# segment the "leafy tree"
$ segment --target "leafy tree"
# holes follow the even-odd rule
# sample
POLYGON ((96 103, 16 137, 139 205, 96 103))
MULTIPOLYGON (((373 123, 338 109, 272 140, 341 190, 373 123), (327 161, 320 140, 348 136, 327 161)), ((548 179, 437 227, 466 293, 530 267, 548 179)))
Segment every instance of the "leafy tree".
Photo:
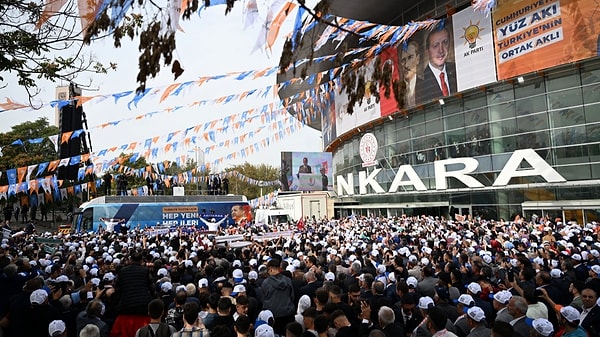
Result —
MULTIPOLYGON (((75 3, 82 4, 86 1, 65 0, 66 4, 48 19, 43 3, 24 0, 0 0, 0 84, 8 85, 2 75, 9 72, 15 72, 18 78, 18 84, 26 90, 30 98, 38 93, 37 80, 44 79, 55 81, 59 79, 73 80, 76 74, 83 72, 105 73, 110 69, 116 69, 117 63, 102 64, 84 53, 83 46, 103 38, 113 38, 115 48, 121 47, 123 38, 139 40, 139 67, 137 77, 138 86, 137 93, 145 93, 147 78, 154 78, 162 68, 170 66, 176 80, 183 71, 180 64, 173 56, 176 46, 176 33, 180 12, 184 20, 191 19, 201 4, 210 7, 210 0, 190 0, 181 2, 186 7, 181 10, 164 7, 151 0, 89 0, 87 5, 100 10, 95 17, 85 17, 85 22, 91 22, 84 30, 79 29, 80 13, 75 3), (40 19, 47 20, 40 26, 40 19), (65 50, 69 50, 70 55, 65 55, 65 50)), ((365 96, 365 86, 370 83, 369 88, 378 100, 379 83, 383 85, 385 97, 396 96, 399 110, 405 106, 402 99, 405 88, 402 81, 391 81, 391 69, 378 69, 374 74, 368 75, 361 71, 362 62, 353 62, 353 67, 345 67, 340 75, 349 101, 347 112, 351 114, 355 102, 360 102, 365 96)), ((321 29, 301 39, 297 36, 287 38, 280 60, 280 71, 286 78, 295 77, 306 78, 314 65, 312 58, 316 57, 311 45, 324 33, 321 29), (289 67, 300 57, 308 55, 309 61, 303 63, 299 68, 289 67), (309 48, 309 54, 295 52, 302 49, 309 48)), ((325 26, 335 26, 344 31, 334 17, 326 15, 330 12, 330 0, 320 0, 314 8, 309 8, 304 0, 295 0, 313 19, 325 26)), ((350 31, 350 41, 334 51, 338 56, 331 64, 332 69, 361 55, 344 56, 350 45, 356 45, 360 37, 350 31)), ((225 16, 231 11, 237 1, 226 0, 225 16)), ((376 41, 361 41, 360 46, 371 45, 376 41)), ((47 4, 60 1, 46 0, 47 4)), ((174 6, 175 2, 169 1, 169 6, 174 6)))
MULTIPOLYGON (((0 172, 4 172, 8 169, 17 168, 54 160, 58 158, 55 146, 48 138, 50 136, 59 134, 58 127, 50 125, 46 118, 40 118, 34 121, 29 121, 13 126, 10 132, 0 133, 0 144, 10 144, 20 140, 20 144, 10 145, 4 145, 1 150, 3 155, 0 158, 0 172), (33 139, 41 139, 41 143, 31 143, 27 141, 33 139)), ((5 174, 0 179, 0 185, 6 185, 8 182, 5 174)))
MULTIPOLYGON (((278 180, 279 174, 279 169, 269 165, 264 164, 256 165, 246 162, 243 164, 234 166, 226 169, 226 172, 236 171, 249 178, 267 182, 270 181, 278 180)), ((249 184, 245 181, 235 176, 229 178, 230 193, 241 195, 245 195, 249 199, 253 199, 259 197, 262 189, 263 196, 278 189, 278 185, 261 186, 263 187, 252 184, 249 184)))
POLYGON ((66 80, 72 80, 77 73, 85 72, 106 73, 107 69, 101 64, 95 61, 92 56, 83 52, 83 44, 79 22, 75 19, 78 15, 74 0, 69 2, 49 20, 38 28, 36 27, 43 15, 44 3, 24 0, 0 0, 0 83, 4 88, 8 85, 3 75, 7 73, 16 73, 18 85, 26 90, 30 98, 38 94, 37 81, 43 79, 54 81, 61 79, 66 80))

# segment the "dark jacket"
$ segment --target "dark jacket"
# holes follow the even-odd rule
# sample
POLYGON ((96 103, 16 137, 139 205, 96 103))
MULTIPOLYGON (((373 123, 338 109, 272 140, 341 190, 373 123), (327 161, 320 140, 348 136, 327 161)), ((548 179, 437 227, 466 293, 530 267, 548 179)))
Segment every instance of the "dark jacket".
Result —
POLYGON ((588 332, 589 336, 594 337, 600 336, 600 307, 596 304, 590 311, 580 325, 588 332))
POLYGON ((269 309, 273 314, 274 318, 294 315, 296 310, 293 302, 294 298, 294 292, 291 279, 280 273, 279 274, 270 276, 264 280, 261 286, 263 309, 269 309))
POLYGON ((118 314, 122 314, 147 315, 148 304, 153 298, 151 291, 153 284, 150 276, 149 269, 138 264, 132 264, 124 267, 119 271, 116 286, 116 290, 120 297, 117 307, 118 314))
MULTIPOLYGON (((423 103, 424 103, 443 96, 442 91, 438 83, 436 78, 428 65, 424 69, 422 78, 418 78, 415 87, 415 100, 417 105, 423 103)), ((446 62, 446 75, 448 79, 449 93, 452 94, 457 92, 457 87, 456 68, 454 63, 446 62)))

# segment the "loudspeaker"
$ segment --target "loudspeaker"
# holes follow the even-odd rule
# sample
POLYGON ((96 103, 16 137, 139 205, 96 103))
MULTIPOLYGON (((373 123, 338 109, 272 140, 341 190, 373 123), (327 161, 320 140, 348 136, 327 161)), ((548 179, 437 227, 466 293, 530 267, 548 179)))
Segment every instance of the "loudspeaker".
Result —
MULTIPOLYGON (((60 123, 59 127, 61 131, 61 135, 59 138, 59 158, 62 159, 82 155, 82 140, 85 136, 85 132, 82 132, 77 138, 70 138, 68 142, 62 143, 62 133, 71 132, 77 130, 81 130, 83 127, 83 111, 81 106, 77 107, 73 105, 65 105, 60 111, 60 123)), ((58 168, 58 179, 69 180, 77 180, 79 165, 67 165, 58 168)))

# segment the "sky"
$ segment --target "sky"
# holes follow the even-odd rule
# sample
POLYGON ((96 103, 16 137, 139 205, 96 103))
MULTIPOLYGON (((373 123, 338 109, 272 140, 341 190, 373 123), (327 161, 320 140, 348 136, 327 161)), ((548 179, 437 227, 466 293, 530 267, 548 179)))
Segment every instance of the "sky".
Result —
MULTIPOLYGON (((163 69, 157 78, 148 81, 147 86, 154 95, 147 95, 136 105, 130 96, 117 100, 111 95, 137 89, 136 79, 138 54, 137 41, 123 43, 123 47, 115 49, 110 38, 94 42, 88 50, 102 63, 117 62, 117 70, 104 75, 83 74, 74 79, 78 83, 89 86, 83 90, 82 96, 105 96, 104 100, 97 97, 84 104, 93 151, 97 153, 102 150, 138 142, 143 144, 147 139, 160 136, 159 147, 164 147, 167 135, 180 131, 170 142, 176 141, 178 136, 190 127, 217 120, 217 127, 222 126, 220 121, 228 116, 241 117, 241 113, 249 109, 261 109, 264 105, 278 101, 270 91, 263 97, 252 96, 227 104, 215 102, 217 98, 255 89, 263 90, 276 83, 275 75, 255 79, 233 80, 231 76, 226 79, 211 80, 201 86, 188 86, 177 96, 171 95, 161 102, 160 95, 171 84, 197 80, 201 77, 224 75, 233 72, 265 69, 278 64, 285 36, 291 31, 295 17, 295 11, 286 19, 272 52, 258 51, 251 53, 259 32, 259 25, 245 29, 242 17, 242 2, 237 2, 231 14, 224 15, 225 6, 212 6, 202 11, 199 17, 194 14, 192 19, 180 22, 184 32, 177 32, 177 48, 172 57, 180 61, 184 73, 175 81, 169 67, 163 69), (200 107, 192 103, 204 100, 210 102, 200 107), (104 127, 108 123, 117 124, 104 127)), ((227 141, 232 144, 236 136, 253 133, 255 138, 246 137, 244 144, 218 147, 206 154, 194 150, 195 146, 180 146, 175 150, 147 160, 152 163, 186 155, 193 159, 197 157, 199 162, 211 163, 213 171, 221 171, 231 166, 248 162, 252 164, 266 164, 279 167, 281 151, 318 152, 322 150, 321 132, 295 124, 295 131, 277 142, 262 143, 259 150, 244 158, 239 156, 239 150, 273 135, 273 131, 257 119, 234 131, 232 127, 215 133, 214 139, 202 139, 201 134, 196 146, 201 149, 227 141), (237 153, 236 158, 227 157, 231 153, 237 153), (216 159, 224 159, 215 165, 216 159)), ((47 104, 55 98, 55 87, 60 84, 41 81, 39 85, 42 92, 35 98, 45 106, 38 110, 26 109, 0 112, 0 132, 6 132, 14 125, 41 117, 47 117, 50 123, 54 123, 54 109, 47 104)), ((14 80, 0 92, 0 96, 24 103, 28 100, 24 91, 18 88, 14 80)), ((286 113, 279 116, 278 121, 287 122, 290 116, 286 113)), ((143 152, 139 147, 130 152, 143 152)), ((113 153, 104 159, 115 157, 113 153)))

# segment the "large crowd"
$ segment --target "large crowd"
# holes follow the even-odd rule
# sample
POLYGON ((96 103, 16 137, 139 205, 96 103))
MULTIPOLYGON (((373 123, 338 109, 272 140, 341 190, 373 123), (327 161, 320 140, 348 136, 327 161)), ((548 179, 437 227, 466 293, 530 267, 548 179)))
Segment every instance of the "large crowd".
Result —
POLYGON ((219 235, 235 235, 240 241, 230 241, 195 228, 176 228, 164 231, 135 229, 112 232, 63 234, 57 233, 39 233, 31 228, 11 228, 7 222, 0 250, 0 335, 4 337, 36 336, 103 337, 223 336, 288 337, 455 337, 600 336, 600 307, 597 302, 600 291, 600 226, 594 222, 582 224, 538 217, 508 221, 473 218, 456 221, 431 216, 353 217, 336 220, 305 220, 300 224, 255 225, 227 229, 219 235))

